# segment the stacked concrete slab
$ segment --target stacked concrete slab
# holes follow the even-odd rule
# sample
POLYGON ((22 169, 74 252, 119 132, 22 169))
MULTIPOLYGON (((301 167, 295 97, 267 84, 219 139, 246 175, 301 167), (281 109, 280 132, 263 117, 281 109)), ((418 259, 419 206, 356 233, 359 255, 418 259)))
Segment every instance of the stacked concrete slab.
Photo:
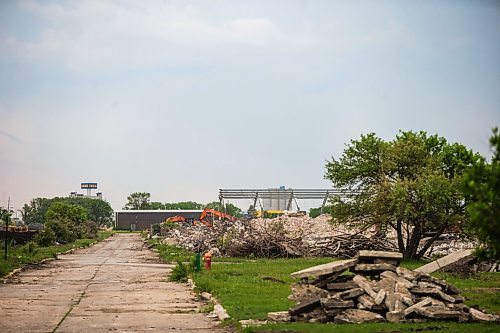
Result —
POLYGON ((390 321, 391 322, 409 322, 433 319, 439 320, 472 321, 476 320, 499 321, 499 316, 487 314, 464 304, 464 299, 457 288, 446 282, 423 272, 414 271, 398 266, 403 256, 397 252, 369 251, 359 251, 357 258, 338 261, 305 269, 291 274, 301 281, 292 286, 292 293, 288 298, 297 302, 289 311, 269 313, 268 318, 273 321, 297 321, 353 323, 390 321))

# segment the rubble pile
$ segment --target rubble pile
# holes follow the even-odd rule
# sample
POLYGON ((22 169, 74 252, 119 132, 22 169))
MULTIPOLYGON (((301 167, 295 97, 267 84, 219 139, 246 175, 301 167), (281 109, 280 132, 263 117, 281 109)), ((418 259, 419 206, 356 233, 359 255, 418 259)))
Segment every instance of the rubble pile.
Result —
POLYGON ((298 321, 321 322, 356 323, 389 321, 394 322, 417 322, 431 319, 440 320, 451 320, 463 322, 479 320, 484 321, 499 321, 499 316, 487 314, 463 304, 464 300, 455 286, 425 273, 414 271, 398 266, 402 256, 399 252, 360 251, 356 258, 334 262, 309 268, 292 274, 292 276, 302 280, 292 286, 292 294, 288 298, 298 303, 287 312, 279 312, 269 313, 269 319, 275 321, 298 321))
POLYGON ((385 233, 381 233, 373 228, 363 230, 350 228, 342 225, 338 226, 330 224, 331 219, 330 215, 322 215, 316 218, 285 216, 273 219, 253 219, 249 221, 223 222, 215 222, 212 228, 202 225, 186 226, 162 232, 164 242, 181 246, 189 250, 195 250, 199 248, 203 251, 217 247, 222 254, 232 256, 247 256, 251 255, 270 258, 283 257, 314 256, 329 256, 343 258, 352 258, 360 249, 381 250, 396 250, 395 238, 388 238, 385 233))

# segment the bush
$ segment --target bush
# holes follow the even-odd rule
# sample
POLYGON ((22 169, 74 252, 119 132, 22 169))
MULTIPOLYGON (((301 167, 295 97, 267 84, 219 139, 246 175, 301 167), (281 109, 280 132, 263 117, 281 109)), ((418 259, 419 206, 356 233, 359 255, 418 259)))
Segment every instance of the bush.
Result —
POLYGON ((35 236, 34 240, 39 246, 43 246, 44 247, 52 245, 55 241, 56 239, 56 235, 53 230, 49 228, 46 228, 42 230, 35 236))
POLYGON ((181 282, 186 282, 188 278, 189 273, 188 271, 188 267, 179 260, 177 260, 177 264, 172 271, 170 277, 170 281, 181 282))
POLYGON ((29 258, 34 256, 38 253, 39 249, 37 248, 36 247, 36 243, 31 241, 29 242, 28 242, 24 245, 23 246, 21 250, 24 255, 24 256, 29 258))
POLYGON ((97 238, 98 234, 98 226, 96 222, 92 221, 86 221, 84 225, 82 226, 85 228, 84 233, 84 238, 94 239, 97 238))
POLYGON ((61 219, 48 220, 45 224, 45 229, 49 229, 53 231, 55 235, 56 239, 59 243, 69 243, 74 241, 81 236, 81 230, 78 230, 77 226, 71 221, 62 217, 61 219))
POLYGON ((152 235, 156 235, 160 234, 160 230, 161 230, 160 224, 153 224, 151 227, 152 231, 152 235))

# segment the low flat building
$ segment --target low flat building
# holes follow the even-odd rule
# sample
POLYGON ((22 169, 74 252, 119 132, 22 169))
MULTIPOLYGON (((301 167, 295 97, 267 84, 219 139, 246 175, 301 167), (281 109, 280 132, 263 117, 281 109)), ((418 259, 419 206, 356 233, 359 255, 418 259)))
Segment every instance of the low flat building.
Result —
POLYGON ((192 222, 199 219, 203 210, 119 210, 115 212, 115 229, 126 230, 144 230, 149 229, 151 225, 164 222, 167 218, 175 216, 182 216, 186 218, 186 222, 192 222))

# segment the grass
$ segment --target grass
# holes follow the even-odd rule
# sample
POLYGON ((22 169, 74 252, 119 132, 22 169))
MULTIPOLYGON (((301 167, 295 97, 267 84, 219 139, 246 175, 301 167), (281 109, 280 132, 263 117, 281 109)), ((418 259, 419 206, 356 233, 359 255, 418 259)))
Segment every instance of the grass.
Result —
MULTIPOLYGON (((212 293, 223 305, 231 317, 230 324, 238 327, 238 321, 244 319, 266 319, 268 312, 286 310, 294 304, 286 298, 290 293, 290 285, 296 281, 290 277, 290 273, 309 267, 335 260, 331 258, 266 259, 242 258, 215 258, 211 271, 203 270, 199 273, 195 273, 193 277, 198 292, 205 291, 212 293)), ((247 328, 243 332, 276 333, 302 332, 306 333, 327 332, 409 332, 413 331, 426 332, 434 331, 445 332, 500 332, 499 324, 478 323, 426 322, 428 323, 399 324, 389 323, 367 324, 362 325, 294 323, 265 325, 258 327, 247 328)), ((478 306, 492 313, 500 314, 500 273, 482 273, 467 278, 439 273, 434 276, 444 279, 460 288, 463 296, 467 299, 466 303, 471 306, 478 306)), ((157 245, 161 256, 165 260, 171 262, 180 258, 184 261, 190 261, 194 254, 166 245, 157 245)), ((426 263, 422 261, 403 261, 401 266, 414 269, 426 263)))
POLYGON ((360 333, 364 332, 369 333, 375 332, 380 333, 427 332, 450 333, 466 332, 473 333, 490 333, 499 332, 500 329, 498 324, 484 323, 462 323, 448 322, 432 321, 424 323, 398 324, 390 323, 368 323, 359 325, 357 324, 329 324, 307 323, 273 324, 266 325, 244 329, 243 332, 248 333, 290 333, 294 332, 313 333, 327 333, 331 332, 340 333, 360 333))
POLYGON ((8 251, 8 257, 5 261, 2 250, 0 260, 0 277, 4 276, 16 269, 26 265, 35 264, 39 263, 43 260, 49 258, 56 258, 58 253, 61 253, 69 250, 73 248, 87 247, 93 242, 102 240, 111 236, 113 232, 105 231, 100 231, 97 239, 79 239, 71 243, 60 245, 56 245, 45 247, 36 247, 36 251, 32 253, 32 255, 27 254, 24 246, 9 246, 8 251))

